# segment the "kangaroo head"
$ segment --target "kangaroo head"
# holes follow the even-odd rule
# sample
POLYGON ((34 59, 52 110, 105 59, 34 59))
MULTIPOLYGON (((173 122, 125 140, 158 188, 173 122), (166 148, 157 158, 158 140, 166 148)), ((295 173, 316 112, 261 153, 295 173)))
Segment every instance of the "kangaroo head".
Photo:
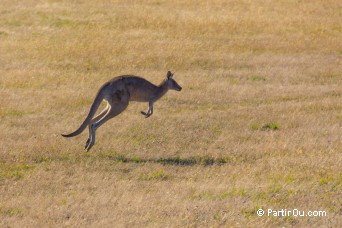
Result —
POLYGON ((181 91, 182 89, 182 88, 173 78, 173 73, 172 73, 169 71, 168 71, 166 76, 167 76, 166 82, 168 89, 172 90, 181 91))

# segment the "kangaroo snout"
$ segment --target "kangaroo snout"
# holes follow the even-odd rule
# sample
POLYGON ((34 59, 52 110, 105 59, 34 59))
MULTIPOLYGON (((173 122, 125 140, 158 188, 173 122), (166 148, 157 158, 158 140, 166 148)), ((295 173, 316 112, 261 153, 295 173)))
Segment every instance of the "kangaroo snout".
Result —
POLYGON ((178 90, 176 91, 181 91, 182 89, 182 87, 180 87, 176 89, 178 90))

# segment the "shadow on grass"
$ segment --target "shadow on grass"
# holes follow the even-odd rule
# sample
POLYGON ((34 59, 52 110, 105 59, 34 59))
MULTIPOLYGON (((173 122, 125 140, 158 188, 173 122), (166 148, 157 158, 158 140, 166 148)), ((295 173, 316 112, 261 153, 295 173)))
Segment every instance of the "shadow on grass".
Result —
POLYGON ((137 157, 131 157, 131 158, 126 156, 114 153, 102 153, 95 155, 95 156, 117 161, 117 162, 130 163, 157 163, 165 165, 185 166, 202 165, 206 166, 213 165, 221 165, 229 163, 234 163, 236 162, 234 158, 232 157, 219 157, 217 158, 209 156, 194 156, 186 158, 182 158, 178 156, 172 157, 161 158, 157 158, 145 159, 137 157))
POLYGON ((193 156, 182 158, 178 156, 165 157, 159 158, 151 158, 129 157, 125 155, 116 153, 115 150, 111 152, 91 153, 72 154, 68 154, 55 156, 49 156, 37 157, 33 159, 34 163, 65 162, 76 163, 84 161, 107 160, 122 163, 134 163, 138 164, 149 163, 153 163, 166 165, 183 166, 190 166, 199 165, 208 166, 213 165, 236 164, 244 161, 244 159, 240 157, 230 156, 215 157, 209 156, 193 156))

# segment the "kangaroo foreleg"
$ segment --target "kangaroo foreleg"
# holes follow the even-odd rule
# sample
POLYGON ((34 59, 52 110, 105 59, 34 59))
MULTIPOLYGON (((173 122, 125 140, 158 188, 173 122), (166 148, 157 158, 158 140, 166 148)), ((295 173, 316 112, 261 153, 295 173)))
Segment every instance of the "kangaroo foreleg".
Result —
POLYGON ((149 107, 147 112, 145 112, 141 111, 141 115, 142 113, 145 117, 146 118, 150 117, 153 113, 153 103, 151 100, 149 103, 149 107))
POLYGON ((153 107, 149 107, 148 111, 146 112, 141 111, 141 115, 142 113, 145 117, 146 118, 150 117, 153 113, 153 107))

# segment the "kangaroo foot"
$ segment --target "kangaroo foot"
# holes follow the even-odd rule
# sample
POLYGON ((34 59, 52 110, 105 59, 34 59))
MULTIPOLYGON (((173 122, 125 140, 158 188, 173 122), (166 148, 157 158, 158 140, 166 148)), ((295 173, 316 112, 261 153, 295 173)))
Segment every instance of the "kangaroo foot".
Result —
POLYGON ((141 115, 142 113, 145 117, 146 118, 150 117, 151 115, 151 114, 141 111, 141 115))
POLYGON ((84 149, 85 151, 89 145, 90 141, 90 138, 88 138, 85 144, 84 149))
POLYGON ((90 140, 89 139, 89 143, 88 143, 86 148, 85 149, 88 153, 89 151, 93 146, 95 143, 94 141, 90 140))

